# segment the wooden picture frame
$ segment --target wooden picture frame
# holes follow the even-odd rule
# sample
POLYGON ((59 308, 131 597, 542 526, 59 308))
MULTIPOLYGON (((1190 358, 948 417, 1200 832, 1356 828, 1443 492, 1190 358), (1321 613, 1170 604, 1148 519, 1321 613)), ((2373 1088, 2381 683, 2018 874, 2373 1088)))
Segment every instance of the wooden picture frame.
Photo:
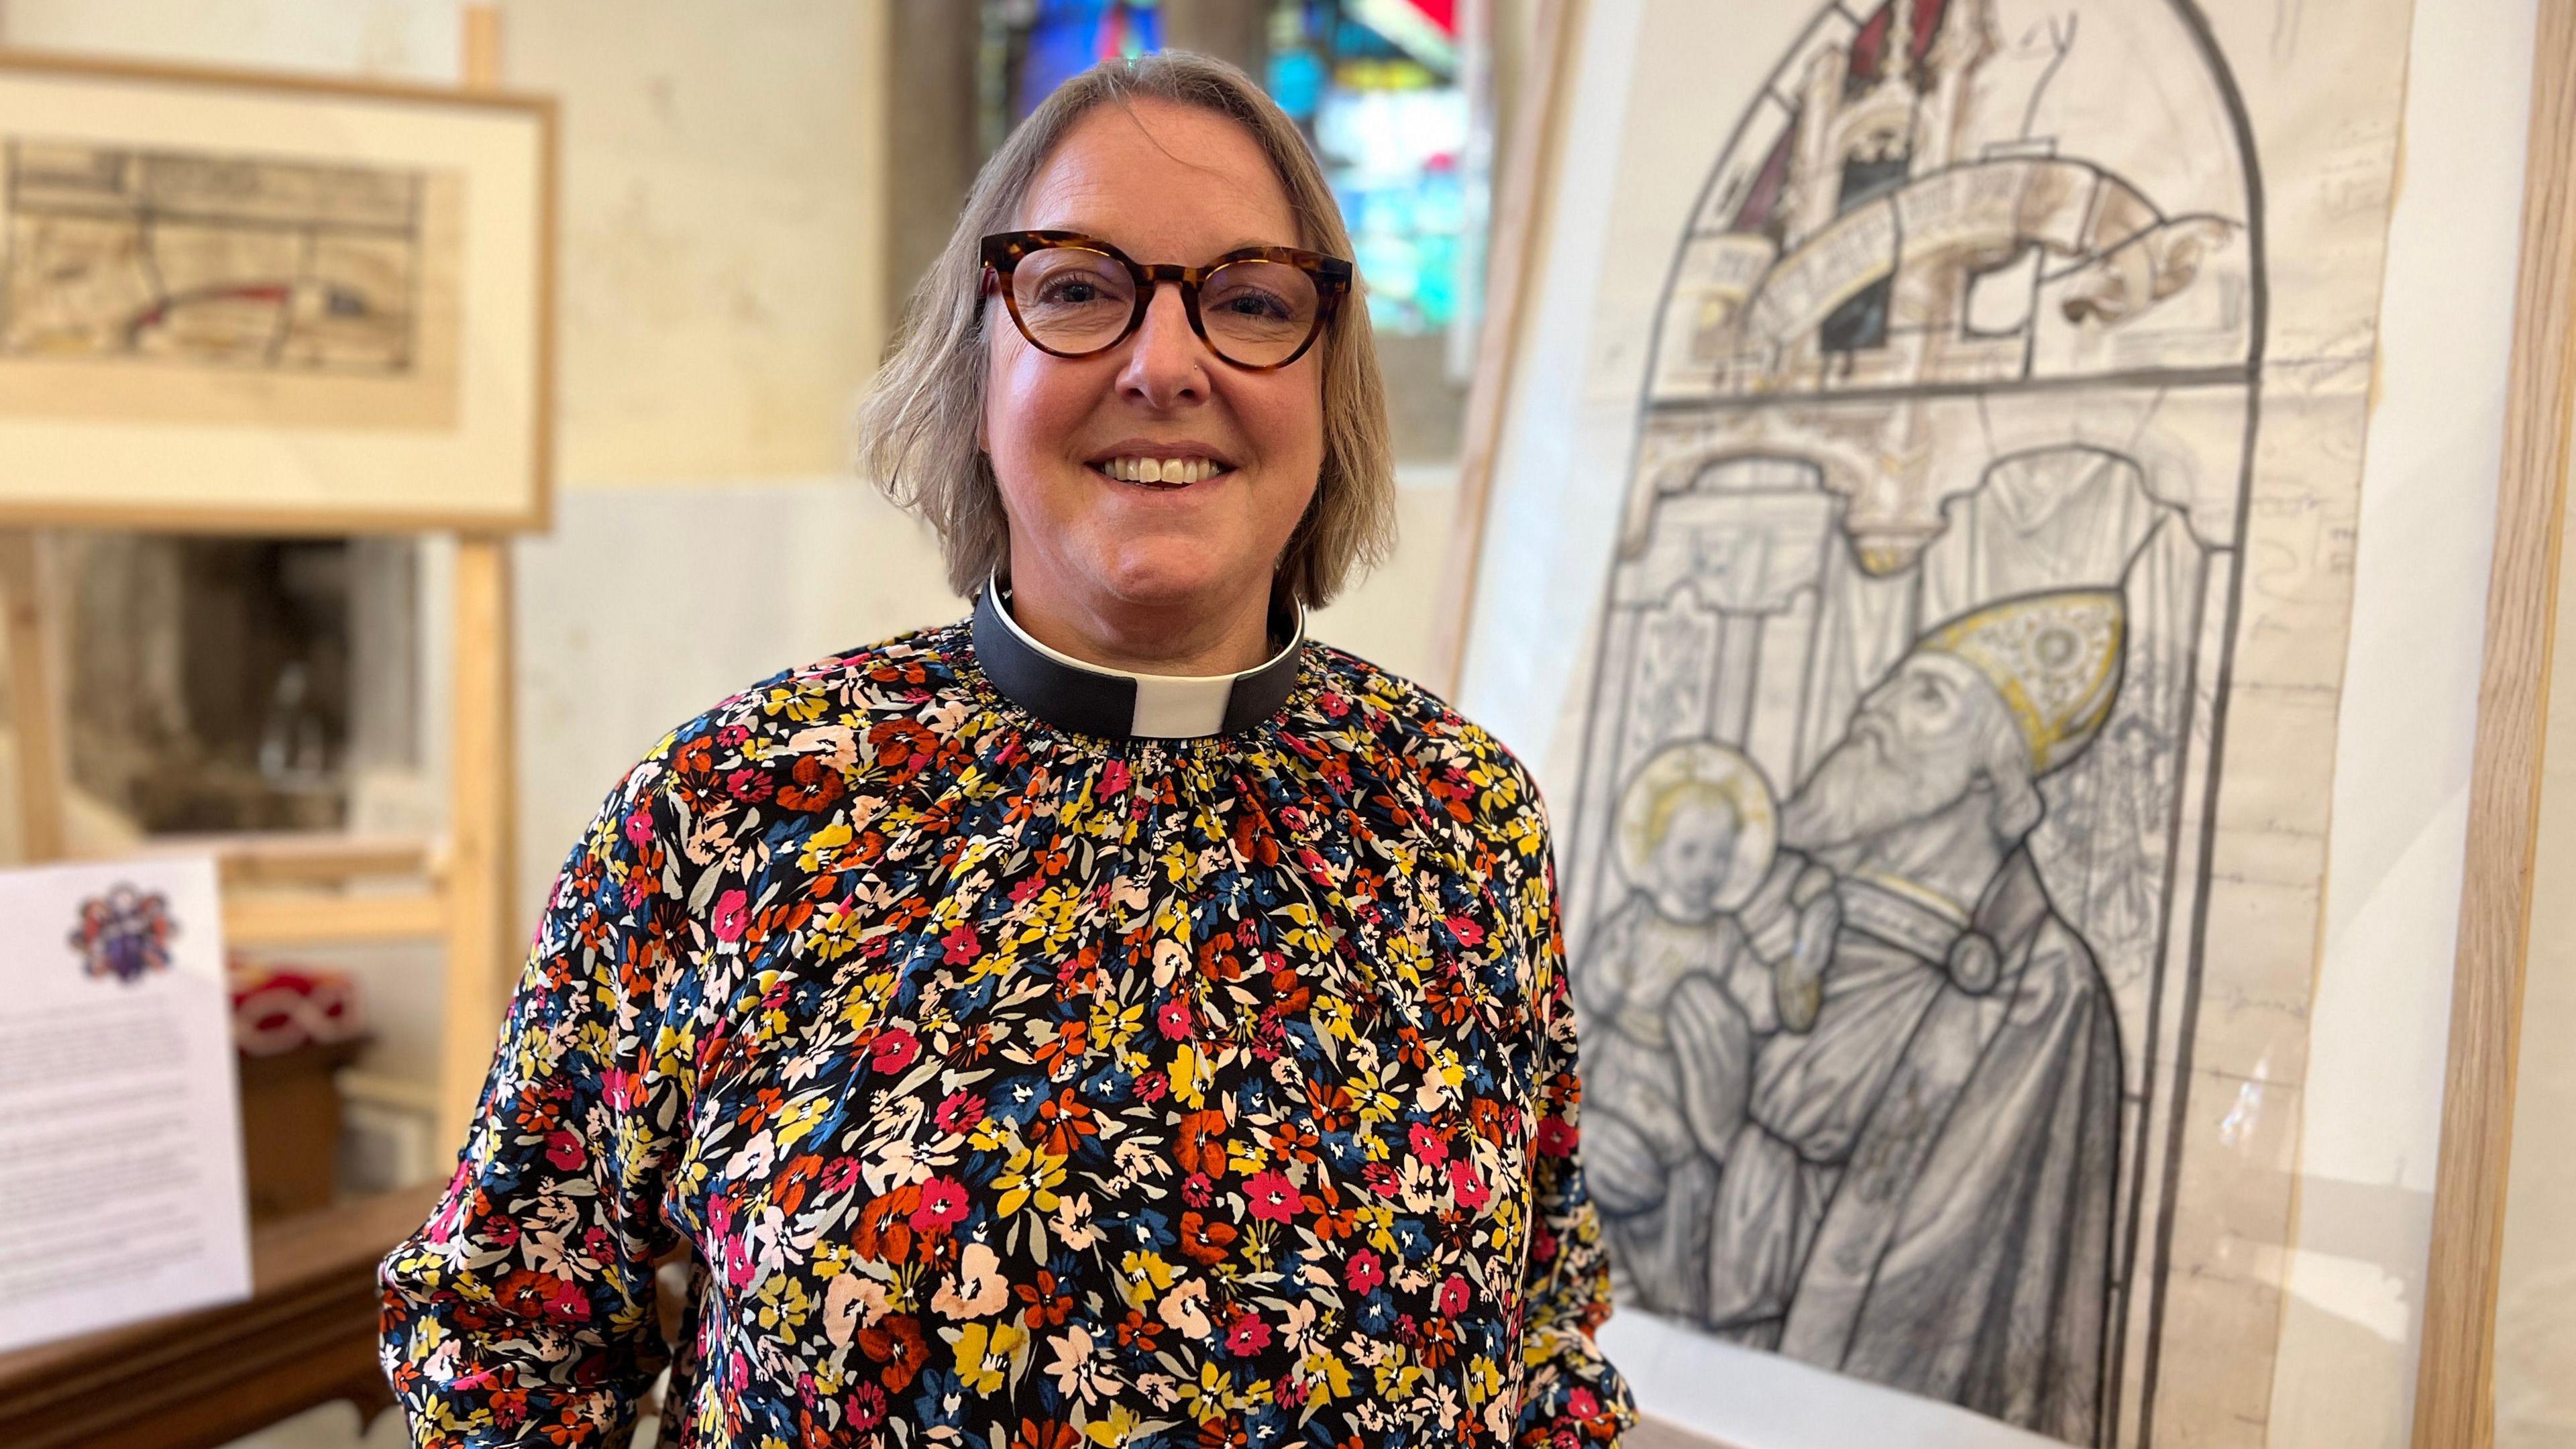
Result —
POLYGON ((2485 1449, 2496 1435, 2496 1323, 2523 995, 2534 902, 2570 464, 2576 461, 2576 0, 2541 0, 2536 33, 2516 314, 2478 713, 2450 1026, 2447 1074, 2412 1441, 2418 1449, 2485 1449))
POLYGON ((557 121, 551 98, 0 52, 0 526, 117 526, 276 534, 542 530, 550 517, 557 121))

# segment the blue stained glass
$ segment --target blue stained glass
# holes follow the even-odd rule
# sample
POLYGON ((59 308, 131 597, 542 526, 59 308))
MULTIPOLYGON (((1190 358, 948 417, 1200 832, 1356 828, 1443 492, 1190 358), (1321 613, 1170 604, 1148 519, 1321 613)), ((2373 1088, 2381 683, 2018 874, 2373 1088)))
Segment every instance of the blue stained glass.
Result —
POLYGON ((1105 59, 1139 55, 1163 48, 1161 13, 1149 0, 1042 0, 1028 31, 1026 53, 1014 99, 1014 118, 1024 117, 1064 80, 1105 59))

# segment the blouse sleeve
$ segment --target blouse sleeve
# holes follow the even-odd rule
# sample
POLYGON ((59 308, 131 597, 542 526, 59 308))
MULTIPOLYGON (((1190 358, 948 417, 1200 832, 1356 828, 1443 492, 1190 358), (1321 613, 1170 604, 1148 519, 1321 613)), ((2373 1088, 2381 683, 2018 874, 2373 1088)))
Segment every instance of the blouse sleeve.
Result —
POLYGON ((1637 1418, 1628 1384, 1596 1345, 1592 1334, 1611 1313, 1610 1267, 1597 1213, 1585 1187, 1579 1148, 1580 1082, 1576 1073, 1576 1039, 1551 857, 1543 873, 1545 940, 1541 979, 1540 1108, 1532 1170, 1533 1234, 1524 1272, 1529 1315, 1523 1338, 1525 1372, 1514 1435, 1518 1445, 1557 1449, 1612 1441, 1637 1418))
POLYGON ((419 1446, 430 1449, 536 1444, 572 1449, 624 1443, 636 1403, 668 1358, 656 1327, 654 1263, 676 1240, 660 1209, 661 1187, 690 1063, 686 1033, 672 1031, 674 963, 691 953, 675 815, 658 761, 648 759, 613 792, 561 869, 519 979, 460 1163, 431 1219, 381 1263, 381 1360, 419 1446))

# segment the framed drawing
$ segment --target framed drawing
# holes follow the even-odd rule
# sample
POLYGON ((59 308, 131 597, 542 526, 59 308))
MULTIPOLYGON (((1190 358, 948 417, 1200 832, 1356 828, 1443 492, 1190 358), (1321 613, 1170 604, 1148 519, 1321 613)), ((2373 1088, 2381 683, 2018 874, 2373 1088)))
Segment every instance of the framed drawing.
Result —
POLYGON ((2311 25, 2191 0, 1776 0, 1714 8, 1677 0, 1591 0, 1574 17, 1532 222, 1524 314, 1496 325, 1511 360, 1508 406, 1489 406, 1491 477, 1462 479, 1475 576, 1457 697, 1531 759, 1555 808, 1572 977, 1583 1026, 1586 1160, 1629 1306, 1707 1359, 1750 1350, 1905 1392, 2066 1444, 2263 1444, 2286 1256, 2363 439, 2412 0, 2360 0, 2311 25))
POLYGON ((554 110, 549 99, 0 54, 0 525, 99 524, 290 533, 543 527, 549 507, 554 110))

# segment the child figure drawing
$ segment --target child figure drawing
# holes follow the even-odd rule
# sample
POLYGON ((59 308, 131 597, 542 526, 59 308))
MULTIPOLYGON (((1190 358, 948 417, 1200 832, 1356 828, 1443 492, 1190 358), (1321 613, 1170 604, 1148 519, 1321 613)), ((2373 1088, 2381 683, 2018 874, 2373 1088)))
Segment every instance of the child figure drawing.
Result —
POLYGON ((1801 907, 1830 887, 1830 876, 1778 847, 1776 801, 1757 765, 1726 745, 1698 739, 1666 746, 1641 768, 1621 793, 1617 845, 1628 894, 1593 932, 1573 977, 1581 1024, 1588 1178, 1612 1237, 1623 1278, 1653 1272, 1658 1307, 1676 1292, 1695 1294, 1710 1281, 1708 1252, 1725 1157, 1745 1123, 1756 1050, 1764 1039, 1813 1025, 1819 989, 1814 950, 1799 950, 1801 907))

